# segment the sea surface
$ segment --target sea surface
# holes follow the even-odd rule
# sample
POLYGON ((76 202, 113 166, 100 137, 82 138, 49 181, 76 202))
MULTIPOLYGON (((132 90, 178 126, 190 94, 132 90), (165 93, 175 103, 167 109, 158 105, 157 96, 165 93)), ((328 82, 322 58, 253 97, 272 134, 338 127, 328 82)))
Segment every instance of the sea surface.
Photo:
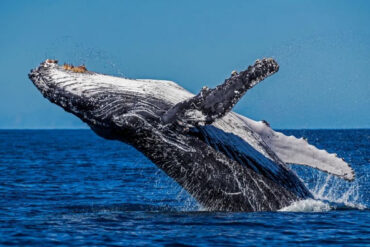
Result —
POLYGON ((314 194, 317 200, 307 200, 296 203, 278 212, 235 213, 217 212, 209 212, 201 206, 143 155, 130 146, 116 141, 108 141, 96 136, 91 130, 0 130, 0 245, 47 246, 53 245, 68 246, 276 246, 314 246, 323 245, 370 246, 370 129, 366 130, 282 130, 285 134, 306 137, 310 143, 336 153, 350 163, 356 174, 356 182, 347 182, 307 167, 297 166, 292 167, 298 174, 314 194))

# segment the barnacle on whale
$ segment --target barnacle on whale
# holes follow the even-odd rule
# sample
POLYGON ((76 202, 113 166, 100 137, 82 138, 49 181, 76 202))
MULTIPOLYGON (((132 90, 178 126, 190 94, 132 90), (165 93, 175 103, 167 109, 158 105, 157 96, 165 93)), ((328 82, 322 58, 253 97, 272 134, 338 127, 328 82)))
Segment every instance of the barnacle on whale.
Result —
POLYGON ((67 70, 77 73, 83 73, 87 71, 86 67, 85 65, 75 66, 71 64, 66 64, 66 62, 63 66, 64 69, 67 70))

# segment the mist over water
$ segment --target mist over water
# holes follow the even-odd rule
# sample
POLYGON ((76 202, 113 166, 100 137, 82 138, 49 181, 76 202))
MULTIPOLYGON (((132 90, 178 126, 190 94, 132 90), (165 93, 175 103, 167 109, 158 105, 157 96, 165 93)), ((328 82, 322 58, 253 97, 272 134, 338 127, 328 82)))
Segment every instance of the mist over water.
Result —
POLYGON ((292 169, 297 173, 314 195, 315 199, 299 201, 277 212, 235 213, 210 212, 203 208, 185 191, 169 178, 145 157, 131 147, 120 142, 103 140, 89 130, 0 130, 0 238, 0 244, 36 246, 52 244, 78 245, 152 245, 157 246, 181 244, 190 246, 259 245, 320 245, 328 244, 357 245, 362 246, 369 243, 369 215, 370 195, 369 190, 370 130, 283 130, 284 134, 307 137, 310 143, 336 153, 350 163, 356 174, 356 181, 349 182, 304 166, 292 165, 292 169))

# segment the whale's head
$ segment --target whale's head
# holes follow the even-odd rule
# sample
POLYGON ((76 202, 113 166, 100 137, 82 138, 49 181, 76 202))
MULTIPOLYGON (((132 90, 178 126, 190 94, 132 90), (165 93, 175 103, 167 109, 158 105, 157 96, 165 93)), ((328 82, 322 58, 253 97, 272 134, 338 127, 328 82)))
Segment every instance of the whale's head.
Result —
POLYGON ((192 96, 192 95, 174 83, 169 81, 143 80, 138 80, 109 76, 88 71, 83 67, 73 67, 78 69, 72 69, 70 65, 59 66, 57 61, 48 59, 30 72, 28 76, 45 98, 58 105, 68 112, 72 113, 88 124, 92 128, 101 132, 108 130, 121 129, 143 121, 154 124, 160 120, 160 115, 178 102, 192 96))

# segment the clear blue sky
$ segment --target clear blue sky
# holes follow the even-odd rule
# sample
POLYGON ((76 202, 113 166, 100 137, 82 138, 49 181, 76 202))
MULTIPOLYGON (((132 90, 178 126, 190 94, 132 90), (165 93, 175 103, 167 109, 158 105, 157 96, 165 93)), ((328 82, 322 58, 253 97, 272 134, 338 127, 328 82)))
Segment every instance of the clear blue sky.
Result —
POLYGON ((28 71, 47 58, 57 58, 60 62, 85 63, 90 70, 134 78, 152 78, 173 80, 194 93, 198 92, 204 84, 213 88, 228 77, 231 71, 244 69, 257 58, 274 57, 280 64, 280 71, 247 93, 234 110, 255 120, 265 119, 275 128, 370 128, 370 1, 211 1, 33 1, 0 1, 0 128, 80 128, 85 126, 81 121, 44 99, 27 77, 28 71))

